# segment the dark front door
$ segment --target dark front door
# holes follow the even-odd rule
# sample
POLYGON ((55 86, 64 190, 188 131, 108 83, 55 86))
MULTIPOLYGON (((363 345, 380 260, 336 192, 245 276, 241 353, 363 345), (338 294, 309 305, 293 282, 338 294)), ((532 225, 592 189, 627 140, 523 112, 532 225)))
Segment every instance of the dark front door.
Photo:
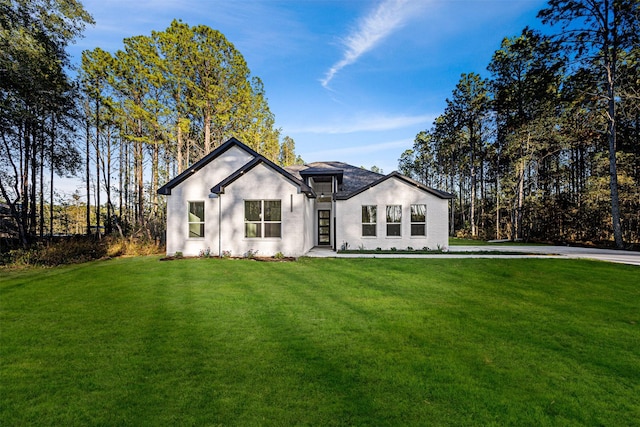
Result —
POLYGON ((330 245, 330 225, 331 221, 330 214, 331 210, 318 210, 318 245, 330 245))

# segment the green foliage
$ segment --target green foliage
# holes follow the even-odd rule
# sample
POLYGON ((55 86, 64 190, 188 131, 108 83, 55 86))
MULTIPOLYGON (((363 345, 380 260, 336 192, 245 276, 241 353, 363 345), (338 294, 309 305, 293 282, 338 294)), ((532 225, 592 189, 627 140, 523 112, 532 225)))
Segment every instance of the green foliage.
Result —
POLYGON ((37 217, 36 195, 39 191, 35 177, 45 166, 61 173, 73 173, 77 171, 80 160, 73 136, 78 115, 76 101, 78 94, 65 69, 69 64, 69 57, 65 50, 80 34, 87 23, 94 22, 78 1, 46 0, 14 0, 0 2, 0 130, 2 143, 0 147, 0 198, 9 205, 23 247, 27 247, 30 237, 35 234, 37 217))
POLYGON ((540 425, 626 425, 639 417, 636 381, 640 377, 638 289, 637 267, 575 260, 454 260, 304 259, 293 264, 190 259, 179 262, 158 262, 158 256, 118 259, 52 269, 6 272, 0 278, 0 417, 6 425, 168 425, 172 424, 219 425, 319 425, 519 425, 525 423, 540 425))
POLYGON ((472 73, 462 75, 443 114, 436 119, 431 128, 418 133, 412 149, 402 152, 398 168, 405 174, 425 184, 454 193, 451 235, 476 238, 549 241, 561 243, 572 241, 621 246, 623 240, 631 244, 640 242, 640 200, 636 191, 640 186, 640 159, 638 134, 640 111, 637 95, 639 89, 640 25, 637 2, 629 0, 596 1, 588 0, 552 0, 539 15, 543 22, 558 26, 555 33, 548 36, 525 27, 519 35, 504 38, 488 66, 491 76, 487 81, 472 73))
POLYGON ((258 252, 258 250, 250 249, 243 254, 243 258, 249 259, 253 259, 257 256, 258 252))

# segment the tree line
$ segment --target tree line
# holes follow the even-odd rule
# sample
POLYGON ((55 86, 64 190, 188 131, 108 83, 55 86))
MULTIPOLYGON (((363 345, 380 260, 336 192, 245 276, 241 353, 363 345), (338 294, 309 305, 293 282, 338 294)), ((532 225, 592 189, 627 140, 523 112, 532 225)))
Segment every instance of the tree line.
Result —
POLYGON ((426 184, 444 189, 456 195, 452 208, 452 229, 462 235, 485 238, 563 242, 574 241, 614 242, 617 248, 640 241, 640 3, 633 0, 552 0, 537 16, 553 29, 548 36, 526 27, 518 36, 504 38, 487 67, 491 77, 485 78, 476 73, 463 74, 447 102, 445 110, 428 129, 417 133, 413 148, 402 153, 398 163, 400 171, 426 184))
POLYGON ((77 221, 79 205, 85 210, 83 230, 88 233, 144 231, 149 237, 160 237, 164 224, 164 205, 157 195, 159 184, 180 173, 231 136, 235 136, 272 161, 285 166, 303 161, 295 153, 295 142, 275 127, 275 118, 270 110, 262 81, 251 73, 243 56, 221 33, 206 26, 194 26, 174 20, 166 30, 124 39, 122 49, 112 54, 99 48, 84 51, 75 78, 69 75, 70 59, 65 50, 93 20, 77 0, 13 0, 0 3, 0 76, 2 155, 8 159, 0 165, 0 190, 3 203, 0 207, 0 226, 6 235, 17 235, 24 247, 36 238, 79 228, 77 223, 69 228, 69 221, 77 221), (64 213, 56 203, 54 189, 54 172, 59 175, 83 176, 86 184, 83 193, 76 191, 72 203, 63 199, 64 213))

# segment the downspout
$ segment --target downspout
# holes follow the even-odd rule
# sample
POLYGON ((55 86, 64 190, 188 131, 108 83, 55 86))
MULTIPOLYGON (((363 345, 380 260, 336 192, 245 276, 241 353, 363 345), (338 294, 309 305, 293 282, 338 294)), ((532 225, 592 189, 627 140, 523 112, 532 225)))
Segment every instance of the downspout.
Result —
POLYGON ((218 256, 220 258, 222 258, 221 247, 221 194, 222 193, 218 194, 218 205, 219 209, 218 216, 218 247, 219 245, 218 256))

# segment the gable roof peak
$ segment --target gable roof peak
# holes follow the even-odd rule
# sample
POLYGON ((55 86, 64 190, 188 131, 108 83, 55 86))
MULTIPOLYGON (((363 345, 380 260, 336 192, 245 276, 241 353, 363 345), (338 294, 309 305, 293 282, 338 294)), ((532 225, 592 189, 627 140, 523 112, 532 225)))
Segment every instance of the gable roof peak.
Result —
POLYGON ((240 141, 235 137, 231 137, 195 163, 184 169, 184 171, 174 178, 158 189, 157 193, 161 195, 170 195, 172 189, 185 180, 194 173, 202 168, 233 147, 236 147, 242 149, 250 155, 254 157, 260 156, 258 153, 245 144, 240 141))

